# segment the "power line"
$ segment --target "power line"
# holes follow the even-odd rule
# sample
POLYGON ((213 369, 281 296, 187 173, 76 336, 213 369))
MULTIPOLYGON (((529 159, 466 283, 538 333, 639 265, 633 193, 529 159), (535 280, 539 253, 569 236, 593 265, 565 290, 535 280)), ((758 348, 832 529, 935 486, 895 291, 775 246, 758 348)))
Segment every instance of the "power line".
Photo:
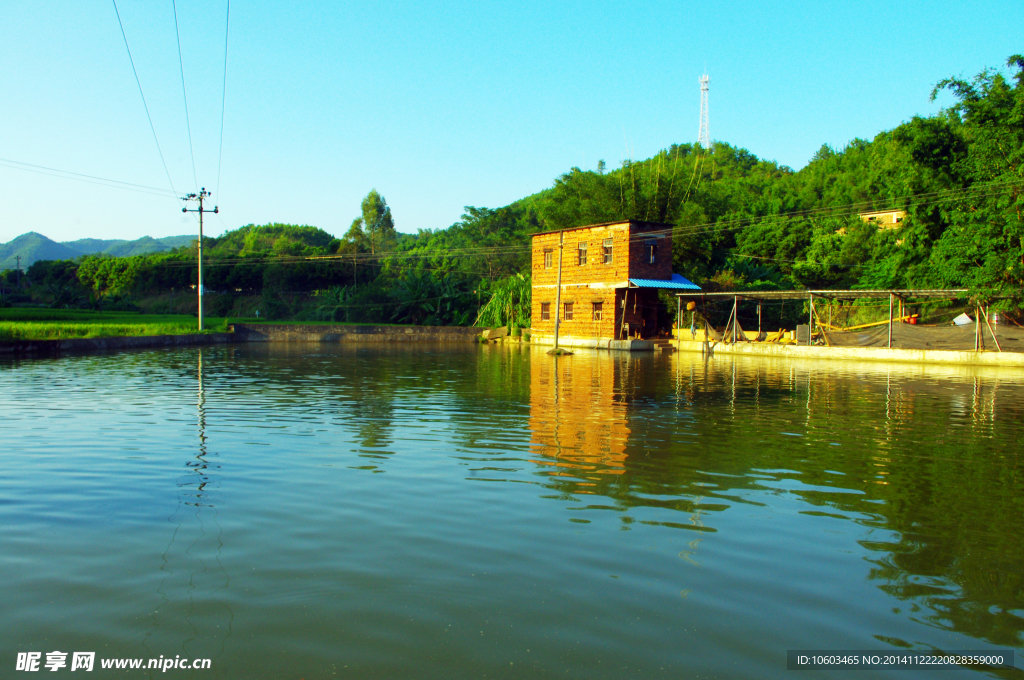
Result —
POLYGON ((162 196, 174 196, 165 189, 131 183, 95 176, 17 161, 10 159, 0 158, 0 165, 14 169, 31 172, 66 179, 85 182, 99 185, 162 196))
POLYGON ((220 137, 218 161, 217 184, 217 194, 219 198, 219 191, 222 161, 224 122, 225 113, 226 91, 226 75, 228 51, 229 22, 230 14, 230 0, 228 0, 227 5, 225 25, 225 49, 222 92, 222 111, 220 131, 220 137))
POLYGON ((175 189, 161 149, 159 143, 155 129, 144 95, 139 77, 130 50, 126 36, 116 3, 116 0, 112 0, 126 48, 144 107, 158 151, 163 166, 173 194, 178 195, 175 189))
POLYGON ((176 11, 176 5, 175 0, 172 0, 172 7, 174 15, 180 69, 184 103, 191 158, 195 185, 198 189, 198 182, 196 172, 194 154, 190 126, 187 102, 187 98, 180 41, 180 35, 176 11))
MULTIPOLYGON (((209 266, 283 264, 340 261, 367 261, 429 259, 472 257, 492 257, 498 255, 508 255, 530 251, 531 245, 487 246, 450 248, 440 252, 419 250, 321 255, 314 256, 236 257, 211 260, 209 266)), ((717 223, 707 223, 680 230, 676 227, 644 232, 630 236, 630 240, 642 240, 659 234, 668 235, 675 233, 693 235, 738 229, 772 219, 814 216, 820 213, 847 210, 849 214, 855 214, 856 210, 871 206, 871 201, 838 206, 749 218, 739 218, 717 223)), ((904 198, 917 200, 913 205, 924 205, 975 192, 973 188, 920 194, 904 198)), ((1019 183, 1015 181, 988 183, 977 187, 979 191, 1019 183)), ((191 262, 178 262, 170 261, 154 266, 177 267, 191 266, 191 262)), ((785 261, 777 258, 765 258, 743 255, 751 258, 785 261)), ((810 264, 826 264, 804 261, 793 261, 810 264)), ((835 263, 828 266, 855 266, 835 263)), ((982 193, 975 196, 990 195, 982 193)))
MULTIPOLYGON (((515 246, 459 249, 440 252, 393 251, 378 253, 362 253, 308 256, 276 256, 238 257, 224 258, 207 261, 208 266, 288 264, 306 263, 310 264, 319 262, 326 263, 337 261, 344 263, 353 261, 364 262, 368 261, 430 259, 468 257, 492 257, 496 255, 519 253, 529 251, 532 247, 527 246, 515 246)), ((165 261, 154 265, 164 267, 188 267, 194 264, 190 261, 165 261)))
MULTIPOLYGON (((670 234, 688 236, 740 229, 755 224, 776 219, 788 219, 798 217, 812 217, 823 216, 838 217, 851 216, 865 209, 872 209, 876 201, 868 200, 848 204, 757 216, 722 220, 683 227, 671 227, 659 230, 652 230, 631 236, 631 240, 639 240, 653 236, 670 234)), ((1018 179, 999 182, 977 183, 968 188, 947 190, 914 194, 902 198, 906 203, 902 206, 883 209, 875 211, 902 210, 908 207, 922 206, 960 197, 969 197, 980 198, 998 194, 1000 191, 986 191, 992 189, 1022 184, 1018 179)))

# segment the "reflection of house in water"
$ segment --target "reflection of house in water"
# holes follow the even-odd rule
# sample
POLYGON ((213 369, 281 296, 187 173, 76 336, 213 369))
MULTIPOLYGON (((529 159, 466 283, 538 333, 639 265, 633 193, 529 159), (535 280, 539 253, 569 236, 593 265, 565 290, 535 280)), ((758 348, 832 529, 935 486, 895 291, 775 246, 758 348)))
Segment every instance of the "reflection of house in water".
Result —
POLYGON ((530 422, 532 441, 544 457, 534 462, 552 467, 552 474, 576 477, 604 474, 622 474, 625 470, 626 450, 630 433, 623 390, 633 360, 604 355, 595 357, 538 357, 531 363, 530 422))

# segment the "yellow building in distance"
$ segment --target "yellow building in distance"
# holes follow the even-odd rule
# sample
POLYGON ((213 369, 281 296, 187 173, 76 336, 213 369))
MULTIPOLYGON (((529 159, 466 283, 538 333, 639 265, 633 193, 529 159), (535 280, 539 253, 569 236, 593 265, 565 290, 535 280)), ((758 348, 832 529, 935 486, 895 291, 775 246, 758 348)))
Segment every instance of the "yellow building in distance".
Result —
POLYGON ((873 222, 877 224, 880 230, 897 228, 907 219, 907 211, 898 210, 889 210, 858 213, 859 217, 865 222, 873 222))

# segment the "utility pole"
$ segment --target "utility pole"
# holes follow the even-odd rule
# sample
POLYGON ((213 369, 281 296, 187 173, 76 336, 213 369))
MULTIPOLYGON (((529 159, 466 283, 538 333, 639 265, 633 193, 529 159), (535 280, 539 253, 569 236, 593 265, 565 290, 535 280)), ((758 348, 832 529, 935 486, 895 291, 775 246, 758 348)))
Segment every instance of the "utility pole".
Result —
MULTIPOLYGON (((203 224, 204 202, 211 194, 203 187, 198 194, 191 193, 181 199, 186 201, 186 207, 183 207, 182 212, 197 212, 199 216, 198 263, 198 330, 203 331, 203 259, 202 255, 203 241, 203 224), (198 209, 189 209, 187 206, 187 201, 197 201, 199 206, 198 209)), ((215 205, 213 213, 219 213, 219 208, 215 205)))
POLYGON ((16 254, 16 264, 17 262, 16 271, 16 289, 20 289, 20 262, 21 256, 16 254))
POLYGON ((555 321, 554 346, 554 350, 558 350, 559 328, 561 313, 560 314, 561 296, 562 257, 564 242, 564 231, 560 232, 559 253, 557 285, 556 298, 555 321))

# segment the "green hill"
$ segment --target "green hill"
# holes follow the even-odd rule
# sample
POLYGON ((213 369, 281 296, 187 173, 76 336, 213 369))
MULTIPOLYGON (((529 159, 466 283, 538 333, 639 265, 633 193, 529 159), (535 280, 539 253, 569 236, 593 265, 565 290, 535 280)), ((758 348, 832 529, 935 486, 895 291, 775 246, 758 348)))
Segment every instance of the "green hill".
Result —
POLYGON ((20 265, 23 271, 37 260, 55 260, 72 259, 80 255, 81 253, 35 232, 28 232, 0 246, 0 270, 14 269, 17 265, 17 256, 21 257, 20 265))
POLYGON ((41 234, 34 232, 30 232, 20 236, 5 244, 0 245, 0 271, 17 267, 17 256, 21 256, 21 266, 24 271, 35 262, 42 260, 65 260, 74 259, 83 255, 100 254, 118 257, 126 257, 170 251, 178 247, 189 246, 197 237, 190 235, 164 237, 157 239, 146 236, 136 240, 87 238, 64 242, 56 242, 41 234))
POLYGON ((109 240, 88 238, 65 242, 61 243, 81 254, 103 254, 118 257, 125 257, 166 251, 192 243, 197 237, 190 235, 165 237, 157 239, 147 236, 131 241, 120 239, 113 239, 109 240))
POLYGON ((89 238, 79 239, 80 240, 62 242, 62 245, 66 246, 82 254, 89 254, 102 252, 108 248, 118 246, 127 242, 125 239, 113 239, 109 240, 89 238))

